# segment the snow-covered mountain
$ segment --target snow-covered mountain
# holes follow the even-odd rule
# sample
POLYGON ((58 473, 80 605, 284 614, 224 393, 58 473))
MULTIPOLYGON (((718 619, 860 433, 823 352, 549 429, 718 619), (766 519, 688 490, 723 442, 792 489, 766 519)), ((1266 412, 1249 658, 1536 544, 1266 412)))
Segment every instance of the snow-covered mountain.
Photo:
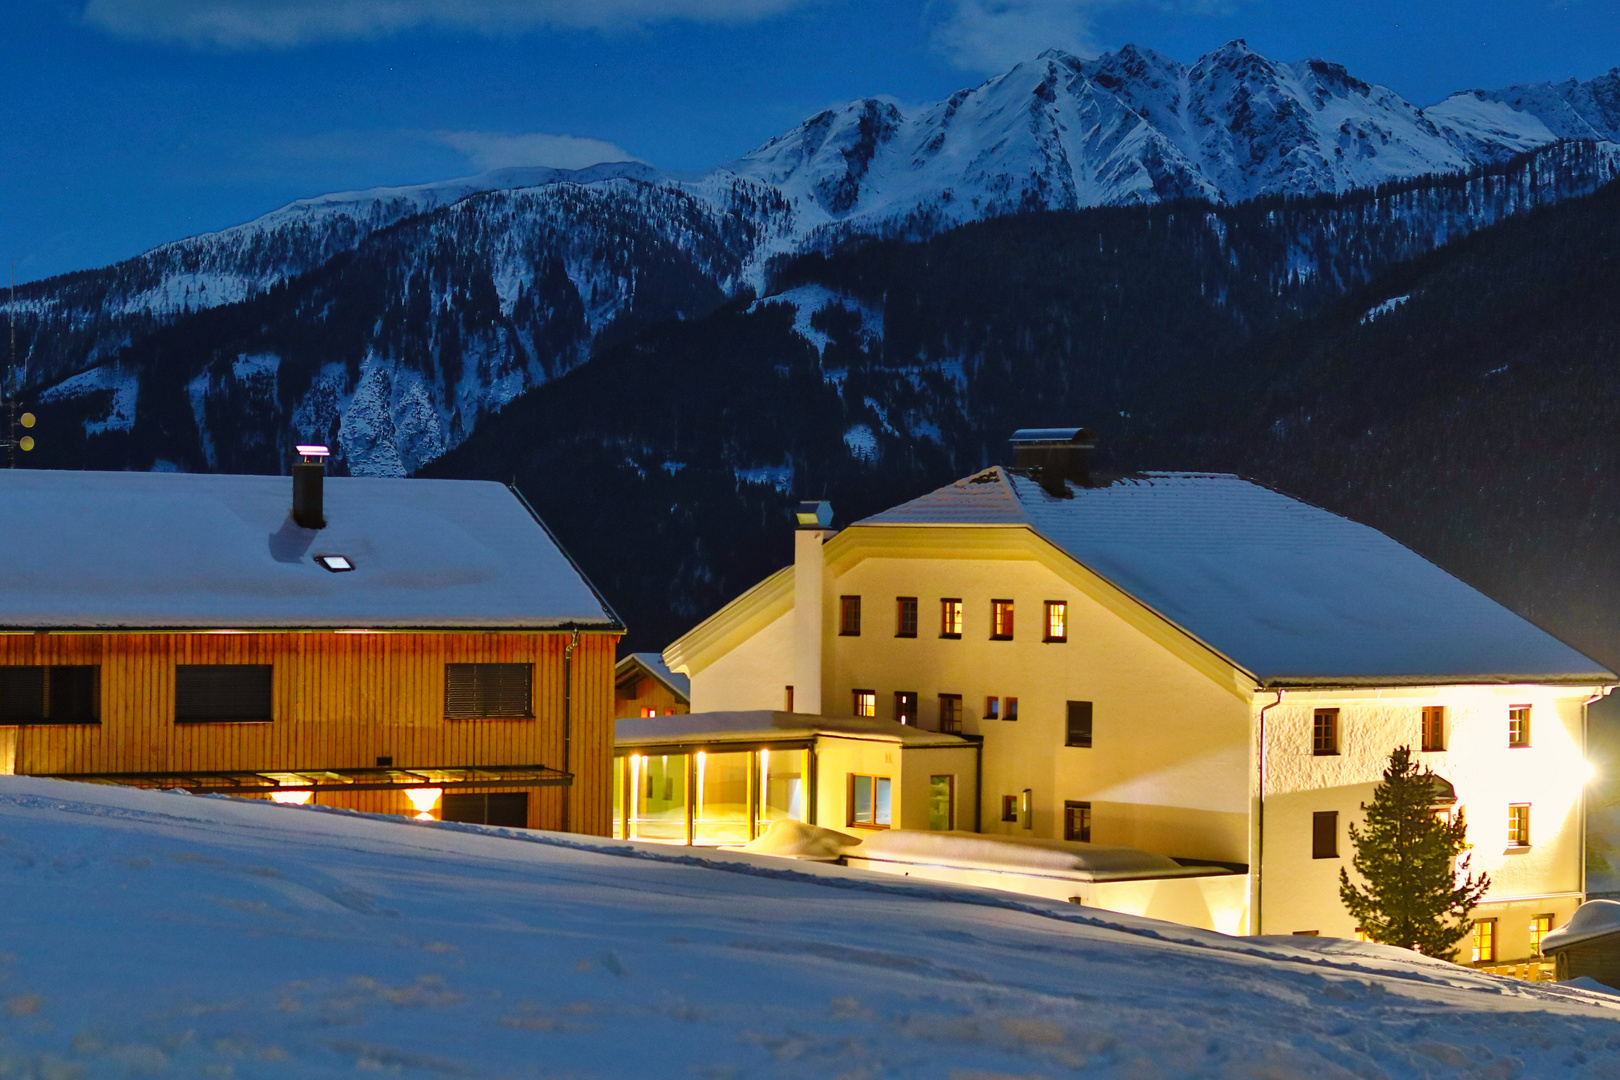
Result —
MULTIPOLYGON (((1584 191, 1620 172, 1620 69, 1592 81, 1464 92, 1424 110, 1323 60, 1273 63, 1237 40, 1188 65, 1134 45, 1090 60, 1054 50, 941 102, 908 111, 889 99, 867 98, 821 113, 727 165, 696 175, 674 175, 632 161, 576 170, 512 169, 440 183, 335 194, 296 202, 245 225, 181 240, 110 267, 23 286, 16 313, 33 383, 46 401, 105 395, 108 408, 83 418, 85 437, 135 431, 154 394, 177 395, 173 425, 193 425, 207 466, 222 466, 216 433, 259 395, 274 393, 276 410, 347 447, 356 471, 406 471, 461 441, 488 412, 585 359, 598 335, 632 317, 691 317, 744 286, 763 287, 772 260, 861 235, 918 237, 956 224, 1030 210, 1137 205, 1181 198, 1231 204, 1263 196, 1334 194, 1495 165, 1566 139, 1590 140, 1593 152, 1545 159, 1545 192, 1525 205, 1584 191), (324 274, 304 317, 317 344, 275 345, 260 339, 234 347, 184 331, 202 312, 261 298, 291 282, 324 274), (346 260, 364 264, 377 318, 340 335, 328 325, 346 260), (240 368, 253 376, 240 388, 219 373, 240 368), (1561 175, 1577 159, 1582 175, 1561 175)), ((1474 221, 1447 219, 1444 235, 1458 235, 1501 215, 1495 202, 1474 221)))

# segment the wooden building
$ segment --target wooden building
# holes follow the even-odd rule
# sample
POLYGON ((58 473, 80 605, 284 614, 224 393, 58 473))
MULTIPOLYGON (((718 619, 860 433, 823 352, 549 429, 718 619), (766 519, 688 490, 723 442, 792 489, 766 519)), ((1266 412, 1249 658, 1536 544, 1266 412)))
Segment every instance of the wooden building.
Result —
POLYGON ((687 676, 671 672, 658 653, 631 653, 618 662, 616 669, 615 702, 617 719, 681 715, 690 713, 690 682, 687 676))
POLYGON ((1544 934, 1540 943, 1541 951, 1553 960, 1556 980, 1563 981, 1586 977, 1620 991, 1620 900, 1597 899, 1588 901, 1578 908, 1568 924, 1544 934))
POLYGON ((224 793, 381 812, 606 835, 610 828, 614 661, 621 623, 517 493, 494 483, 321 477, 319 461, 305 461, 294 477, 0 471, 0 531, 7 557, 0 565, 0 772, 224 793))

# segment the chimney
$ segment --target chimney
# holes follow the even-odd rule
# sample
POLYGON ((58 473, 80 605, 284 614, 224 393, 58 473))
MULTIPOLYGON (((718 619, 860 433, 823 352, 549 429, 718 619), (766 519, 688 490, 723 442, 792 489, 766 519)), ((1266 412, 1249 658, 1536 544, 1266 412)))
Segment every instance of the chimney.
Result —
POLYGON ((1097 439, 1093 431, 1083 428, 1037 428, 1017 430, 1009 440, 1014 450, 1016 467, 1024 471, 1050 494, 1057 497, 1070 497, 1066 482, 1071 482, 1080 487, 1089 487, 1092 483, 1092 461, 1097 439))
POLYGON ((794 608, 794 643, 792 659, 793 712, 821 715, 822 701, 825 590, 825 572, 822 546, 835 532, 831 530, 832 508, 827 501, 800 502, 796 515, 798 526, 795 537, 794 608))
POLYGON ((302 457, 302 461, 293 466, 293 500, 291 516, 296 524, 306 529, 320 529, 325 527, 323 496, 324 462, 331 452, 324 445, 299 445, 295 448, 302 457))

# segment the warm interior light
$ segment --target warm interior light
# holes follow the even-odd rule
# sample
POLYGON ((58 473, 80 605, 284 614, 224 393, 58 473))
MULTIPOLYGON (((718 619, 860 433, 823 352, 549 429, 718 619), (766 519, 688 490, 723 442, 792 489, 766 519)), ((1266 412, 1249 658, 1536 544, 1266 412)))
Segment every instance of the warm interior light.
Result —
POLYGON ((1598 776, 1598 771, 1595 764, 1590 761, 1583 761, 1581 765, 1581 774, 1583 783, 1589 784, 1595 781, 1598 776))
POLYGON ((311 801, 313 793, 306 790, 304 791, 275 791, 271 793, 271 797, 274 802, 285 805, 305 805, 311 801))
POLYGON ((418 812, 416 816, 416 820, 434 820, 431 811, 442 795, 442 789, 436 788, 412 788, 405 791, 406 796, 412 805, 418 812))

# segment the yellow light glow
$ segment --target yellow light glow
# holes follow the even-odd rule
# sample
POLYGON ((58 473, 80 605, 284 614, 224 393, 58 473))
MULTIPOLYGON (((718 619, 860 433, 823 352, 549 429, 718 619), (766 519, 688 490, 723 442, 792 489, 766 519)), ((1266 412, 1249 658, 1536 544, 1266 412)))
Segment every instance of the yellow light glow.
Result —
POLYGON ((1581 774, 1584 783, 1589 784, 1595 781, 1598 777, 1598 771, 1595 764, 1590 761, 1582 761, 1581 774))
POLYGON ((304 805, 310 802, 313 793, 309 791, 273 791, 271 795, 272 800, 278 804, 289 805, 304 805))
POLYGON ((412 788, 405 791, 406 796, 412 805, 418 812, 416 816, 416 820, 434 820, 431 811, 442 795, 442 789, 436 788, 412 788))

